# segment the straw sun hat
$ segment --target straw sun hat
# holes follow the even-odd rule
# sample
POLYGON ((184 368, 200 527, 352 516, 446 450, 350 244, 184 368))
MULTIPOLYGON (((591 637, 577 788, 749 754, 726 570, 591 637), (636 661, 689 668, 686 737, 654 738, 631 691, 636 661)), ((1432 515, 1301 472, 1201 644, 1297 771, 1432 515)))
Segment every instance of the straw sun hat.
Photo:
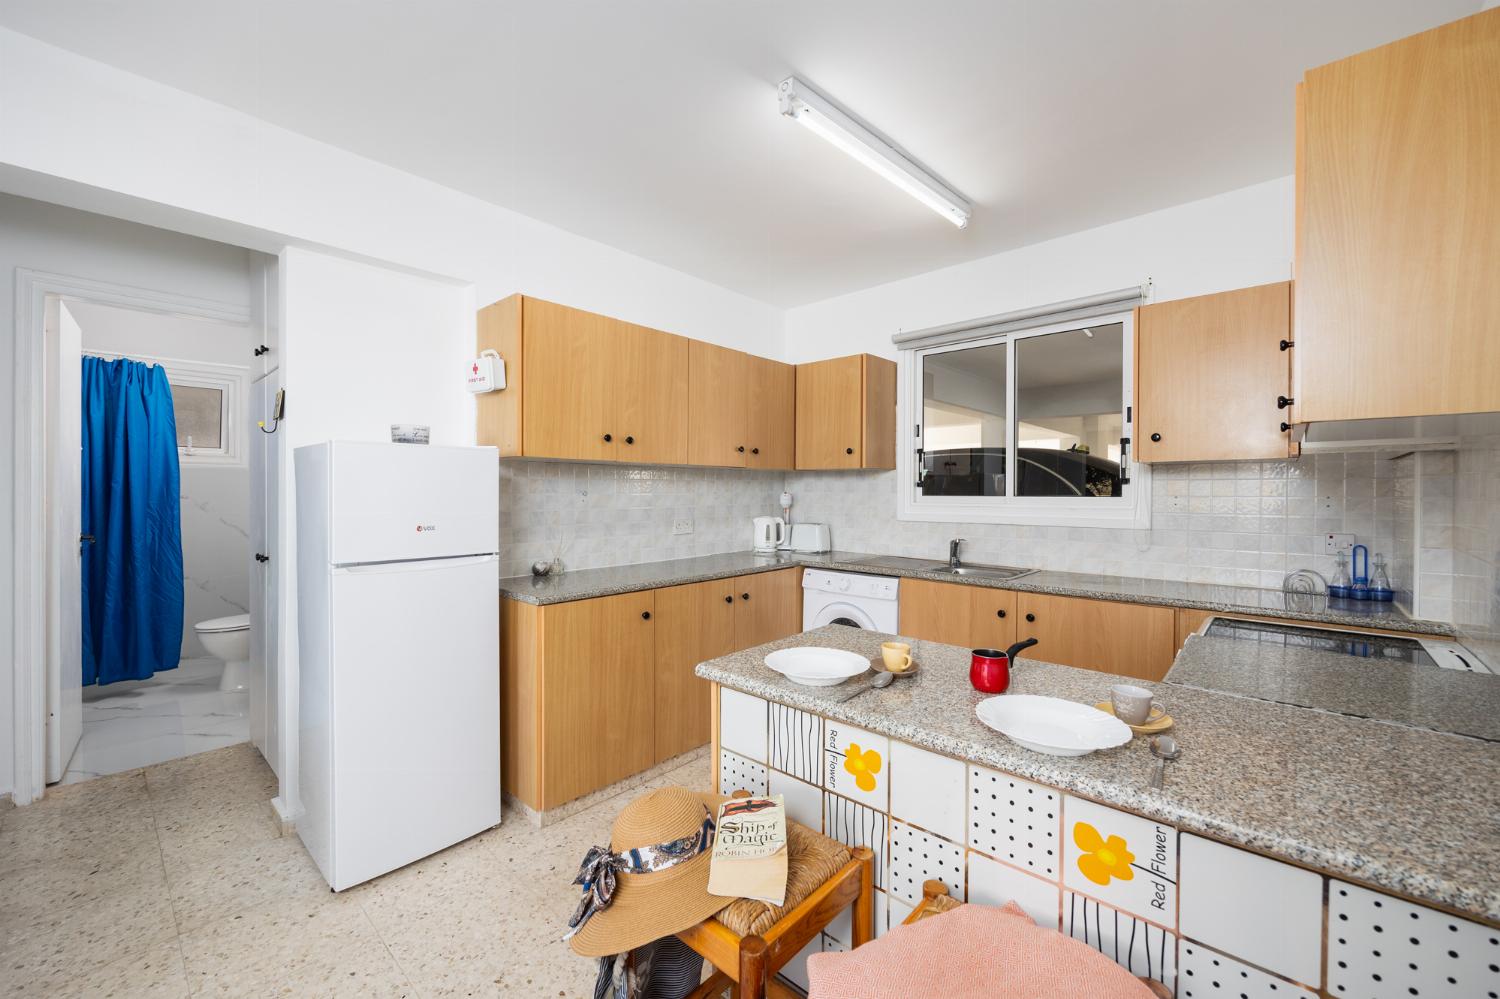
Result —
POLYGON ((577 883, 584 884, 585 901, 578 910, 583 919, 569 940, 572 949, 581 956, 600 957, 621 953, 686 929, 716 914, 733 900, 707 894, 712 840, 712 823, 722 796, 669 786, 651 792, 628 804, 613 824, 609 850, 594 846, 585 858, 577 883), (607 904, 599 905, 595 883, 607 879, 606 868, 613 872, 614 882, 607 904), (632 872, 639 859, 656 856, 659 869, 632 872), (686 843, 677 857, 650 849, 686 843), (588 895, 594 893, 593 911, 589 913, 588 895))

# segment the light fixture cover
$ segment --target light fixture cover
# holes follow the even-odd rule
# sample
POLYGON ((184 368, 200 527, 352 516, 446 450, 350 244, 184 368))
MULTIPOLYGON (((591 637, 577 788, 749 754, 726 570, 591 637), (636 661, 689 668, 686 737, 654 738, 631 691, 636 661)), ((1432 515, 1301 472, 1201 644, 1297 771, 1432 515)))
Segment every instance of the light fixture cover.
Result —
POLYGON ((972 213, 972 203, 889 141, 803 81, 792 75, 779 83, 778 92, 781 113, 801 123, 926 205, 960 228, 966 228, 972 213))

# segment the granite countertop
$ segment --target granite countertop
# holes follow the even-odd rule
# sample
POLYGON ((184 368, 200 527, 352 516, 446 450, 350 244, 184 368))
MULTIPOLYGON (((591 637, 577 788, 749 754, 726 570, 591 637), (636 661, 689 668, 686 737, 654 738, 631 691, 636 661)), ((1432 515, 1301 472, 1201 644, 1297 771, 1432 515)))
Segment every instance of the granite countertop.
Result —
MULTIPOLYGON (((1169 767, 1163 792, 1147 789, 1153 762, 1145 739, 1082 757, 1066 758, 1033 754, 979 723, 973 709, 983 697, 968 685, 969 650, 931 642, 912 643, 922 673, 836 704, 840 689, 795 686, 762 664, 767 651, 802 645, 842 648, 870 657, 892 636, 838 626, 829 626, 700 664, 696 675, 732 688, 845 722, 947 755, 967 759, 1277 857, 1494 922, 1500 922, 1500 745, 1381 721, 1331 714, 1191 687, 1128 680, 1153 690, 1174 718, 1183 756, 1169 767)), ((1090 704, 1103 700, 1118 676, 1021 659, 1014 673, 1012 692, 1055 696, 1090 704)))
POLYGON ((1259 642, 1195 635, 1189 637, 1165 678, 1168 683, 1411 726, 1500 742, 1500 677, 1382 659, 1363 658, 1317 649, 1263 644, 1259 642))
POLYGON ((1393 605, 1329 599, 1320 595, 1294 594, 1259 588, 1061 572, 1041 570, 1013 580, 996 581, 871 563, 880 556, 863 553, 836 552, 817 554, 782 553, 771 555, 741 552, 623 566, 576 570, 538 579, 528 575, 500 579, 501 595, 532 604, 550 604, 799 566, 850 571, 895 577, 920 578, 957 584, 1220 612, 1264 615, 1295 620, 1401 630, 1448 637, 1455 635, 1451 624, 1413 619, 1393 605))

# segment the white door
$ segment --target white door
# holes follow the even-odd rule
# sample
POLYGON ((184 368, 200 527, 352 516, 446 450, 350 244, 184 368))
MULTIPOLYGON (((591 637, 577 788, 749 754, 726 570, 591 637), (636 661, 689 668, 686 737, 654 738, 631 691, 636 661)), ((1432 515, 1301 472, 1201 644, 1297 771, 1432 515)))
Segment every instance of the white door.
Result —
POLYGON ((280 430, 264 434, 256 424, 264 420, 266 431, 272 428, 275 396, 281 385, 280 370, 274 370, 252 385, 250 408, 251 542, 250 584, 251 646, 250 717, 252 742, 279 776, 280 768, 277 714, 278 603, 276 593, 276 542, 279 520, 277 498, 280 476, 280 430))
POLYGON ((49 514, 47 557, 47 700, 45 781, 51 783, 61 780, 82 736, 81 659, 81 545, 89 542, 81 538, 81 354, 79 325, 62 302, 48 302, 47 327, 49 349, 47 353, 47 507, 49 514))

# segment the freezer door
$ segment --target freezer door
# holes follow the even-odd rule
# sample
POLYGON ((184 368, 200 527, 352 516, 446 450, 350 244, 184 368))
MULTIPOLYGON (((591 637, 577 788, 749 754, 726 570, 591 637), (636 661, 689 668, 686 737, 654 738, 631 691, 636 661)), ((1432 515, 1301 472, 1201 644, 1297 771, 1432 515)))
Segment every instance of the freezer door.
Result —
POLYGON ((335 442, 331 445, 329 516, 332 564, 345 564, 448 557, 498 552, 498 451, 493 448, 335 442))
POLYGON ((495 556, 430 563, 402 563, 333 569, 331 687, 333 863, 330 884, 339 891, 424 857, 500 823, 500 794, 497 571, 495 556))

